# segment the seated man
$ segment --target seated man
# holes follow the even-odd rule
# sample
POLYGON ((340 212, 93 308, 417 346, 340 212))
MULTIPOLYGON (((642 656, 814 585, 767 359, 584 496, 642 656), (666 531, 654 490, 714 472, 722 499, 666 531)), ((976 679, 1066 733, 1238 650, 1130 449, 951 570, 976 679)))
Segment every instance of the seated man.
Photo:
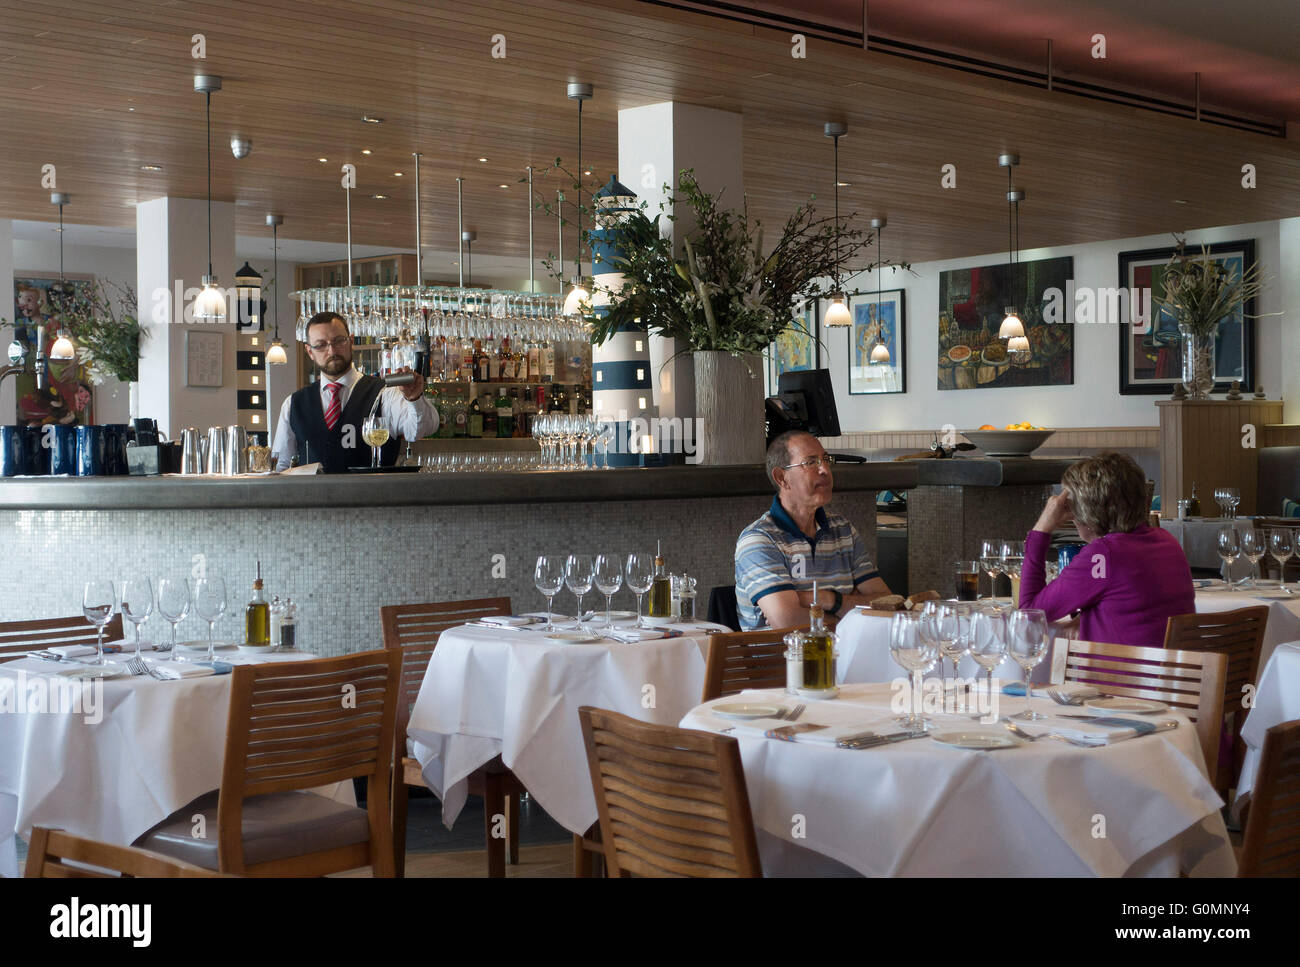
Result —
POLYGON ((815 437, 800 430, 780 434, 769 446, 766 463, 768 476, 778 491, 769 510, 741 533, 736 546, 735 569, 738 612, 742 629, 779 628, 807 625, 814 580, 818 585, 818 598, 830 627, 851 608, 891 592, 868 557, 860 535, 847 519, 824 509, 832 497, 831 459, 815 437))

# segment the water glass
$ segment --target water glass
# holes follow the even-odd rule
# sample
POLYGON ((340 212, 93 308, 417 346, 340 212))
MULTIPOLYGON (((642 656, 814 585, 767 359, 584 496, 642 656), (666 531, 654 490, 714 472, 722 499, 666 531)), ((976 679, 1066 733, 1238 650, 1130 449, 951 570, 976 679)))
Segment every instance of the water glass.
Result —
POLYGON ((104 665, 103 642, 104 629, 110 620, 116 605, 115 590, 111 581, 90 581, 85 584, 83 592, 82 612, 88 622, 98 629, 97 650, 95 659, 83 659, 83 664, 94 665, 104 665))
POLYGON ((146 577, 129 579, 123 583, 121 598, 121 613, 134 625, 135 639, 135 657, 139 659, 141 650, 140 624, 146 620, 154 609, 153 589, 151 581, 146 577))
POLYGON ((912 675, 912 708, 908 715, 897 718, 897 722, 911 729, 924 729, 931 723, 922 716, 917 714, 921 706, 923 673, 931 669, 938 658, 938 649, 934 639, 923 631, 921 616, 913 612, 896 612, 892 617, 890 633, 890 656, 907 672, 912 675))
POLYGON ((594 564, 593 578, 596 589, 606 596, 606 629, 612 628, 611 605, 612 596, 621 588, 623 579, 622 562, 617 554, 601 554, 596 557, 594 564))
POLYGON ((547 597, 547 623, 544 630, 549 633, 555 629, 552 621, 553 599, 564 585, 565 579, 565 561, 556 555, 542 555, 537 558, 534 577, 535 586, 540 593, 547 597))
POLYGON ((195 613, 209 624, 209 646, 207 654, 207 661, 211 662, 215 660, 215 651, 214 632, 215 624, 225 613, 227 604, 225 583, 223 578, 200 578, 195 583, 193 604, 195 613))
POLYGON ((1035 720, 1047 717, 1032 710, 1032 689, 1031 674, 1034 667, 1041 663, 1046 654, 1049 641, 1048 625, 1045 611, 1038 609, 1017 609, 1010 614, 1007 623, 1007 652, 1021 668, 1024 674, 1026 710, 1014 717, 1027 720, 1035 720))

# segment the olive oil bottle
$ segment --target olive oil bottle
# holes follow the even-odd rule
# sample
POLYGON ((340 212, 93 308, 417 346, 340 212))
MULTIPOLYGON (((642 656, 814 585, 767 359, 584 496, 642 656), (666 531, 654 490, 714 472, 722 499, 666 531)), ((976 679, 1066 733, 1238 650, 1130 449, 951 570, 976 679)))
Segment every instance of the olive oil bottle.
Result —
POLYGON ((263 594, 263 585, 259 560, 257 564, 257 575, 253 585, 253 596, 246 608, 246 644, 254 646, 269 646, 271 642, 270 633, 270 607, 263 594))
POLYGON ((671 584, 661 552, 661 543, 657 542, 656 555, 654 559, 653 582, 650 592, 648 615, 652 617, 666 619, 671 617, 671 584))
POLYGON ((802 637, 803 649, 803 688, 813 690, 828 690, 834 687, 834 636, 825 628, 823 608, 816 601, 816 586, 815 582, 813 600, 810 606, 810 628, 802 637))

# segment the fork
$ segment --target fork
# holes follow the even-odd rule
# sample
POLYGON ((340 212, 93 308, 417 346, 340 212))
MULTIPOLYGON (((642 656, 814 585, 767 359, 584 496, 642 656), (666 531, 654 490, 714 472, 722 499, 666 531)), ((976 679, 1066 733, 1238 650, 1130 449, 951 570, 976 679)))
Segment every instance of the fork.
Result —
POLYGON ((1004 727, 1013 734, 1029 742, 1036 742, 1040 737, 1026 732, 1017 725, 1004 718, 1004 727))
POLYGON ((128 670, 132 676, 152 675, 148 667, 142 659, 133 655, 125 662, 128 670))
POLYGON ((803 713, 806 709, 806 705, 801 703, 795 705, 788 713, 784 715, 785 720, 793 722, 797 720, 803 713))

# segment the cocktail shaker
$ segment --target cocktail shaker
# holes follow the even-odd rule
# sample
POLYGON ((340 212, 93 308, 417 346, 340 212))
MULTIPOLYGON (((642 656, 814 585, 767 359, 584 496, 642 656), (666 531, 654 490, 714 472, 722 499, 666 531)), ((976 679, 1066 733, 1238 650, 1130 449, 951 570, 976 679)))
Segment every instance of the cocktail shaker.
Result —
POLYGON ((205 457, 205 473, 210 474, 225 474, 225 460, 226 432, 224 427, 215 426, 209 428, 207 436, 207 445, 205 457))
POLYGON ((236 425, 231 425, 225 429, 225 448, 224 471, 225 475, 233 475, 247 473, 247 433, 244 427, 236 425))
POLYGON ((196 475, 202 473, 203 467, 203 449, 199 434, 199 430, 195 427, 187 427, 182 430, 182 452, 180 473, 188 475, 196 475))

